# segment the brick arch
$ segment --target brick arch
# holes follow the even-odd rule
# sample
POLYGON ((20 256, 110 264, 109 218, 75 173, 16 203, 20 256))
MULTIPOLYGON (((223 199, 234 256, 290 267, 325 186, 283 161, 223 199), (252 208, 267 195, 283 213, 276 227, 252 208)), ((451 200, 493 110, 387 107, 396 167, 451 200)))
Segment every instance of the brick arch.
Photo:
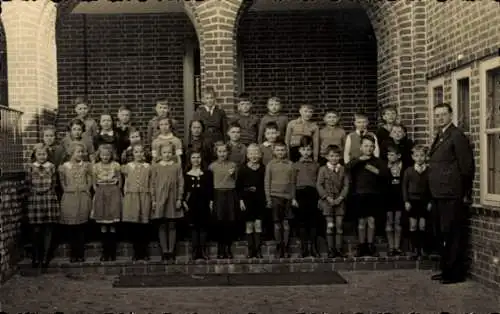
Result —
POLYGON ((7 63, 7 51, 6 36, 2 20, 0 17, 0 67, 1 65, 0 72, 0 105, 8 106, 8 86, 7 63))

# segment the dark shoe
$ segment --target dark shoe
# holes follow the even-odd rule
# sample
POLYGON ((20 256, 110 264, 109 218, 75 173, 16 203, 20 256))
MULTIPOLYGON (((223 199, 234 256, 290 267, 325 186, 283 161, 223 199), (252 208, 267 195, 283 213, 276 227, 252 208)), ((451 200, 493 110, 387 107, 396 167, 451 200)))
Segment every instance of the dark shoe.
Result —
POLYGON ((78 262, 78 258, 77 258, 73 256, 74 257, 70 257, 70 263, 74 263, 78 262))
POLYGON ((49 267, 50 261, 46 260, 41 264, 42 273, 48 273, 48 269, 49 267))
POLYGON ((169 253, 162 253, 161 259, 162 261, 166 261, 169 260, 169 253))
POLYGON ((372 243, 370 244, 368 244, 368 246, 367 255, 373 257, 378 257, 379 255, 374 244, 372 243))
POLYGON ((313 244, 311 244, 310 252, 310 256, 311 256, 315 258, 321 257, 320 256, 320 255, 315 245, 313 244))
POLYGON ((301 254, 302 258, 305 258, 311 256, 307 246, 307 244, 301 244, 302 248, 301 249, 301 254))
POLYGON ((438 281, 442 280, 443 278, 442 274, 440 273, 438 274, 436 274, 431 276, 431 280, 438 281))
POLYGON ((396 255, 395 252, 395 250, 394 249, 390 249, 387 253, 387 254, 388 257, 392 257, 396 255))
POLYGON ((366 250, 366 244, 364 243, 360 243, 362 244, 358 244, 355 255, 357 257, 361 257, 365 256, 366 250))
POLYGON ((100 256, 100 260, 101 262, 108 261, 110 260, 108 255, 106 254, 108 253, 102 253, 101 258, 100 256))
POLYGON ((282 250, 281 246, 282 248, 282 244, 280 243, 279 242, 276 246, 276 254, 275 254, 277 258, 283 258, 282 254, 283 254, 282 250))
POLYGON ((446 278, 441 280, 440 283, 445 285, 461 283, 466 281, 466 279, 464 278, 446 278))
POLYGON ((217 259, 223 259, 225 258, 224 253, 224 248, 222 244, 218 243, 217 246, 217 259))
POLYGON ((394 249, 394 252, 395 256, 400 256, 404 255, 404 253, 401 249, 397 248, 399 249, 394 249))
POLYGON ((168 252, 168 261, 175 262, 176 258, 176 254, 174 252, 170 252, 169 254, 168 252))
POLYGON ((257 248, 256 250, 255 257, 258 259, 262 259, 263 257, 262 253, 260 248, 257 248))
POLYGON ((226 246, 226 253, 225 251, 226 258, 231 259, 235 258, 234 257, 232 251, 232 244, 231 246, 230 244, 226 246))

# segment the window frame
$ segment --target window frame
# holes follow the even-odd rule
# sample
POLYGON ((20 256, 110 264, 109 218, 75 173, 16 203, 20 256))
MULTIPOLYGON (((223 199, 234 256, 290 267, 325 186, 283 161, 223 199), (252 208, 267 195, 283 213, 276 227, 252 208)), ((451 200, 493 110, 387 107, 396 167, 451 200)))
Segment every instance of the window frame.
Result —
POLYGON ((434 136, 434 106, 437 105, 434 101, 434 90, 440 86, 443 90, 443 102, 444 100, 444 96, 445 78, 443 77, 439 77, 428 81, 428 104, 429 124, 429 128, 430 132, 429 133, 430 135, 428 139, 431 142, 434 136))
POLYGON ((480 144, 480 152, 486 152, 485 155, 480 158, 480 201, 482 205, 489 206, 500 206, 500 194, 493 194, 488 192, 488 159, 486 158, 488 154, 488 135, 495 134, 500 134, 500 127, 489 129, 486 128, 487 118, 487 86, 487 72, 496 69, 500 69, 500 57, 497 57, 481 62, 479 67, 480 97, 480 112, 479 116, 480 124, 480 130, 479 134, 480 144))
POLYGON ((459 106, 458 105, 458 82, 463 79, 469 79, 469 109, 468 107, 469 115, 468 113, 469 122, 468 120, 469 130, 465 130, 465 134, 470 134, 471 122, 471 102, 472 98, 471 87, 471 68, 467 67, 460 70, 455 70, 457 71, 452 72, 451 76, 452 80, 451 91, 451 103, 453 111, 453 124, 458 125, 459 106))

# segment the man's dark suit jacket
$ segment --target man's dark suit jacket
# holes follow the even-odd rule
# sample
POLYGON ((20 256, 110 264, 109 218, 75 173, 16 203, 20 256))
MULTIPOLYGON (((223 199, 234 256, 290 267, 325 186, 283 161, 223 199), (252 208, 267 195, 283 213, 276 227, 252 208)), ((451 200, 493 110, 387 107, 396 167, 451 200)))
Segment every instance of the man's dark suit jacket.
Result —
POLYGON ((469 197, 472 191, 472 185, 475 168, 472 148, 468 139, 462 130, 451 124, 442 134, 435 139, 430 149, 429 156, 429 184, 432 197, 439 199, 461 199, 466 196, 469 197))

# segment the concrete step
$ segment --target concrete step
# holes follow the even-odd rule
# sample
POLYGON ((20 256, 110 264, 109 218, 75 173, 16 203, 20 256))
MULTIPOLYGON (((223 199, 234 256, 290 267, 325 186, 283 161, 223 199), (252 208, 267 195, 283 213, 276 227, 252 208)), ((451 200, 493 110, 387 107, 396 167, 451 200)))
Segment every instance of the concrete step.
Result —
MULTIPOLYGON (((91 258, 100 256, 102 251, 101 247, 101 243, 97 242, 86 243, 86 247, 85 256, 91 258)), ((235 241, 232 248, 233 254, 236 258, 244 258, 247 254, 247 245, 246 241, 235 241)), ((117 252, 117 257, 133 257, 133 249, 132 244, 126 242, 118 243, 117 252)), ((176 253, 178 257, 189 257, 191 254, 191 243, 188 241, 181 241, 177 243, 176 253)), ((276 241, 264 241, 261 250, 264 257, 273 257, 276 253, 276 241)), ((344 240, 344 248, 347 253, 353 255, 356 249, 358 242, 355 237, 346 237, 344 240)), ((65 258, 69 257, 69 245, 64 243, 58 246, 54 253, 54 257, 60 257, 65 258)), ((300 242, 293 238, 290 245, 290 252, 292 256, 299 256, 300 252, 300 242)), ((161 256, 161 250, 157 242, 150 242, 149 251, 151 256, 161 256)), ((387 245, 383 238, 376 238, 376 242, 377 251, 382 253, 387 251, 387 245)), ((321 236, 318 240, 318 248, 320 252, 327 253, 327 248, 326 241, 321 236)), ((217 251, 216 243, 209 243, 210 257, 215 258, 217 251)), ((30 257, 31 246, 27 245, 25 248, 25 257, 30 257)))
MULTIPOLYGON (((97 258, 88 258, 84 263, 70 263, 66 258, 57 258, 52 261, 48 269, 48 273, 63 273, 69 275, 83 275, 88 274, 115 275, 126 274, 130 275, 153 274, 214 274, 237 273, 255 273, 274 272, 272 273, 343 271, 378 270, 407 269, 437 269, 438 259, 435 255, 425 259, 419 259, 409 256, 390 257, 382 256, 381 257, 343 258, 330 259, 325 257, 317 258, 300 258, 278 259, 274 258, 254 259, 238 258, 230 260, 226 259, 214 259, 206 261, 194 261, 184 258, 179 258, 173 262, 163 262, 158 257, 154 257, 149 261, 133 261, 127 258, 121 257, 111 262, 102 262, 97 258)), ((31 275, 38 274, 40 270, 32 270, 30 259, 25 259, 19 263, 21 275, 31 275)))

